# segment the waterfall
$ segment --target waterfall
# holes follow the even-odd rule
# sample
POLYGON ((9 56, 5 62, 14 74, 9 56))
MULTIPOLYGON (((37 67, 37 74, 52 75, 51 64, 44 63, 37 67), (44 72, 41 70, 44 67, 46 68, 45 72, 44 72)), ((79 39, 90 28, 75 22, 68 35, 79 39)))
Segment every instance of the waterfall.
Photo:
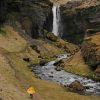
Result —
POLYGON ((53 25, 52 34, 53 32, 55 36, 59 36, 59 32, 60 20, 60 10, 59 6, 54 5, 52 9, 53 15, 53 25))

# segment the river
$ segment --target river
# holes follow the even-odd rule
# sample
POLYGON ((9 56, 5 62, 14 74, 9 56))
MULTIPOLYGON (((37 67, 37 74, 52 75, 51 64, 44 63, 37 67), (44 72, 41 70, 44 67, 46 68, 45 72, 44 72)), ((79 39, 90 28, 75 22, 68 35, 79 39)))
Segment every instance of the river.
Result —
POLYGON ((42 66, 38 65, 34 67, 33 68, 34 73, 41 79, 44 80, 50 80, 58 83, 59 84, 64 85, 62 86, 66 86, 68 85, 74 81, 77 80, 81 82, 83 86, 88 87, 86 90, 86 94, 90 94, 99 95, 100 97, 100 82, 92 81, 94 80, 83 77, 70 73, 63 70, 59 71, 55 70, 56 66, 54 66, 54 63, 62 59, 67 58, 68 58, 68 55, 66 54, 62 54, 58 56, 57 56, 56 60, 48 62, 48 63, 44 65, 46 66, 42 66))

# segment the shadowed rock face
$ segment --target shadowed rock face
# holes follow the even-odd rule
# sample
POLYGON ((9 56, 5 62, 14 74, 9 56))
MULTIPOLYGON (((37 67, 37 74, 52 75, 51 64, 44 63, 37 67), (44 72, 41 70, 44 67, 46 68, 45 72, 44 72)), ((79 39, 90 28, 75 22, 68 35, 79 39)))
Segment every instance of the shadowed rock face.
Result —
MULTIPOLYGON (((88 3, 88 6, 85 5, 85 3, 87 4, 86 2, 83 2, 84 0, 81 2, 70 2, 65 5, 61 6, 61 15, 63 31, 62 34, 63 32, 62 38, 66 39, 70 42, 78 44, 83 42, 84 37, 85 33, 86 30, 88 29, 92 29, 96 31, 100 31, 100 4, 96 4, 98 5, 94 4, 92 7, 92 0, 90 4, 88 3)), ((98 2, 96 0, 94 1, 98 2)))
POLYGON ((100 81, 100 64, 95 71, 94 74, 94 79, 98 81, 100 81))
POLYGON ((13 23, 13 21, 14 19, 14 22, 17 21, 21 24, 22 29, 25 30, 26 33, 30 35, 34 38, 36 38, 43 35, 42 32, 43 34, 43 28, 46 28, 47 30, 51 29, 48 27, 50 26, 52 25, 52 21, 50 21, 52 20, 51 12, 52 3, 49 2, 49 0, 41 0, 43 1, 39 0, 2 0, 4 1, 0 1, 0 13, 1 11, 0 19, 0 23, 2 23, 9 20, 13 23), (50 17, 51 17, 51 19, 51 20, 50 20, 47 19, 50 17), (47 23, 49 23, 49 24, 47 27, 47 23))
POLYGON ((88 65, 92 67, 92 69, 96 69, 98 65, 99 67, 100 63, 100 32, 97 33, 97 34, 87 37, 82 45, 82 49, 81 49, 83 57, 84 57, 85 61, 88 65))

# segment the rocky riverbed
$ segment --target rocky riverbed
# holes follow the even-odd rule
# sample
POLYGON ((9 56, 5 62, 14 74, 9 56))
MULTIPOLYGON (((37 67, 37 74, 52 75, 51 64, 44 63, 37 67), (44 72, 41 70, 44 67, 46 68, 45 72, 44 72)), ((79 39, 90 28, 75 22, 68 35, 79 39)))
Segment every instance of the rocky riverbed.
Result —
POLYGON ((68 55, 66 54, 62 54, 58 56, 57 56, 56 60, 52 61, 51 61, 47 63, 43 66, 38 65, 34 67, 33 66, 33 70, 37 76, 41 79, 46 80, 51 80, 57 82, 57 83, 67 87, 68 86, 73 82, 76 80, 80 81, 81 84, 85 87, 86 87, 86 91, 85 94, 91 94, 100 95, 100 82, 97 82, 92 80, 85 77, 83 77, 70 73, 67 72, 63 70, 56 70, 56 66, 54 66, 54 63, 62 59, 67 58, 68 58, 68 55))

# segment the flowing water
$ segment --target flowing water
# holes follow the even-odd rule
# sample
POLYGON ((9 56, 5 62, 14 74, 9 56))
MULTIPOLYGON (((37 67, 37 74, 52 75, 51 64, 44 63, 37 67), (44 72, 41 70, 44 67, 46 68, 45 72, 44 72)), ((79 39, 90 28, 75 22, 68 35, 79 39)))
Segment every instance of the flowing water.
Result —
POLYGON ((55 36, 59 36, 59 31, 60 19, 60 10, 59 6, 55 6, 55 4, 52 9, 53 15, 53 25, 52 34, 53 32, 55 36))
POLYGON ((90 79, 83 77, 70 73, 67 72, 63 70, 59 71, 55 70, 56 66, 54 66, 54 63, 64 58, 68 58, 67 55, 68 54, 61 54, 63 55, 59 55, 56 60, 48 62, 48 63, 44 65, 46 66, 40 66, 38 65, 34 67, 33 68, 34 73, 41 79, 46 80, 51 80, 57 82, 59 84, 66 86, 70 84, 71 83, 76 80, 80 81, 83 85, 84 86, 88 87, 88 89, 86 89, 86 94, 93 94, 100 95, 100 82, 96 82, 90 79))

